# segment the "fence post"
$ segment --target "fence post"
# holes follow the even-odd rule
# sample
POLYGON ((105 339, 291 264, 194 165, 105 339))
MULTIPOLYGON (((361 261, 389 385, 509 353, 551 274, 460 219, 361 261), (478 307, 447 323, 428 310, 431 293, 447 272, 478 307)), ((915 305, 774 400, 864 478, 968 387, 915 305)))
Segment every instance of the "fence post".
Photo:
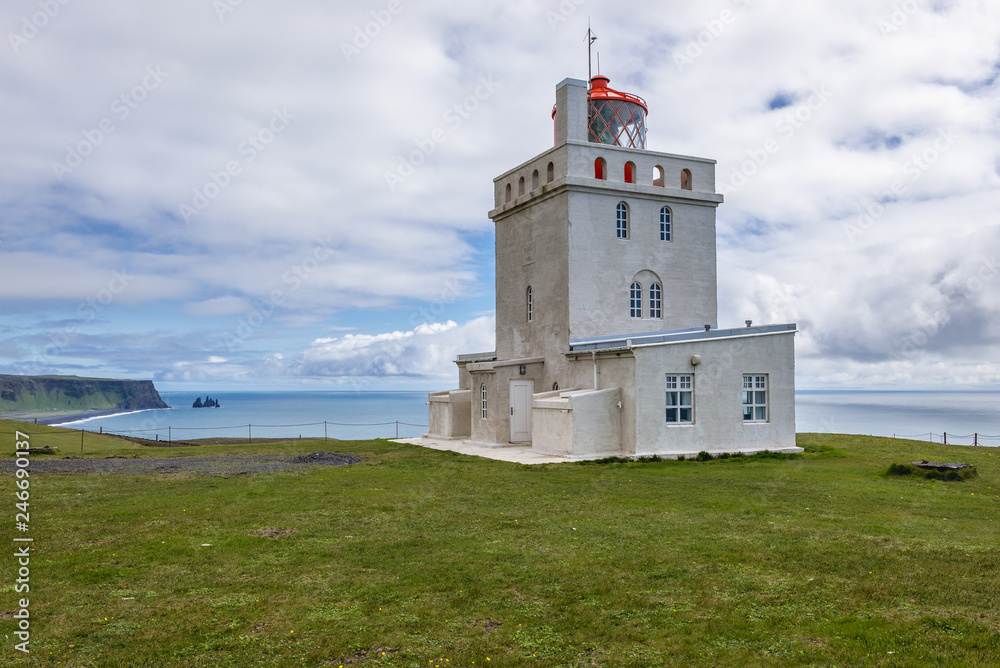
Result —
POLYGON ((328 440, 327 433, 327 423, 328 422, 324 421, 324 441, 328 440))
POLYGON ((171 426, 168 426, 168 443, 169 445, 172 441, 171 426))
POLYGON ((252 424, 248 424, 248 434, 249 444, 252 445, 252 424))
POLYGON ((81 452, 83 452, 84 448, 84 431, 85 430, 81 429, 81 452))
POLYGON ((398 439, 399 437, 399 428, 398 430, 399 425, 399 421, 397 419, 395 422, 395 433, 396 431, 395 438, 398 439))
POLYGON ((974 446, 978 446, 978 433, 975 433, 974 436, 974 446))
POLYGON ((943 444, 946 445, 947 445, 947 432, 944 432, 943 437, 943 444))

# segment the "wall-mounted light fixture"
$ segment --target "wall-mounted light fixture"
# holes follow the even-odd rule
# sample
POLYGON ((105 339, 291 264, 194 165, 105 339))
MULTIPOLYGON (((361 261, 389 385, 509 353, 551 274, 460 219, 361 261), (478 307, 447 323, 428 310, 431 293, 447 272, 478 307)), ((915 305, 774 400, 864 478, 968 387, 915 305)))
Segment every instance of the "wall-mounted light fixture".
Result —
POLYGON ((690 360, 690 362, 692 366, 696 366, 701 364, 701 356, 699 355, 693 355, 690 360))
POLYGON ((521 366, 520 364, 519 371, 520 375, 525 375, 526 373, 526 365, 522 364, 521 366))

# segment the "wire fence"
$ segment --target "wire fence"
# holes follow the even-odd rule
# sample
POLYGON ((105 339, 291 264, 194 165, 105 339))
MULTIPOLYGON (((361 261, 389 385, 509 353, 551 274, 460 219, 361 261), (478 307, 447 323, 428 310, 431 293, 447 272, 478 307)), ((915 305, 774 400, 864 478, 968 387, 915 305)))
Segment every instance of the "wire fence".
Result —
MULTIPOLYGON (((358 423, 333 422, 329 421, 292 424, 254 424, 211 427, 175 427, 171 426, 149 429, 127 430, 107 430, 101 427, 99 433, 168 442, 204 438, 188 432, 210 432, 219 437, 231 438, 220 433, 226 431, 238 438, 244 435, 251 444, 255 436, 259 439, 280 437, 295 438, 289 435, 288 429, 299 429, 298 438, 320 438, 327 440, 331 439, 331 428, 372 428, 387 427, 377 437, 400 438, 400 427, 427 429, 428 424, 418 424, 397 420, 384 422, 358 423), (282 430, 282 433, 269 432, 266 430, 282 430)), ((928 432, 916 434, 893 434, 893 438, 925 441, 945 445, 956 445, 992 447, 1000 447, 1000 435, 995 436, 976 433, 963 435, 945 432, 939 433, 928 432)), ((357 434, 345 434, 335 429, 332 434, 334 438, 347 436, 357 438, 357 434)))
POLYGON ((914 434, 910 435, 906 434, 893 434, 893 438, 927 441, 945 445, 959 445, 996 447, 1000 446, 1000 436, 993 436, 976 433, 965 435, 943 432, 939 434, 929 433, 914 434))
POLYGON ((123 430, 105 429, 102 425, 97 433, 167 442, 200 439, 213 436, 220 438, 246 438, 250 444, 254 439, 295 438, 288 429, 296 429, 298 438, 311 438, 327 440, 331 438, 346 437, 358 438, 358 434, 346 434, 342 428, 374 430, 367 433, 378 433, 377 438, 400 438, 400 427, 408 427, 424 429, 428 428, 428 424, 418 424, 397 420, 368 423, 319 422, 290 424, 252 424, 209 427, 178 427, 170 426, 145 429, 123 430), (202 437, 199 433, 205 433, 202 437))

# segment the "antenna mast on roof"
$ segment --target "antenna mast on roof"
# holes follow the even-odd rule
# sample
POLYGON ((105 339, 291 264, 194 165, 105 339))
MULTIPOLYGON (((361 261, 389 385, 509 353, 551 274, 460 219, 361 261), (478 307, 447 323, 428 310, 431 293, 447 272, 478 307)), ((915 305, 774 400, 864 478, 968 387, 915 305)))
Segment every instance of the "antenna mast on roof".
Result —
POLYGON ((592 78, 592 44, 598 39, 591 29, 590 20, 588 17, 588 32, 587 36, 588 46, 588 92, 591 88, 592 84, 591 82, 592 78))

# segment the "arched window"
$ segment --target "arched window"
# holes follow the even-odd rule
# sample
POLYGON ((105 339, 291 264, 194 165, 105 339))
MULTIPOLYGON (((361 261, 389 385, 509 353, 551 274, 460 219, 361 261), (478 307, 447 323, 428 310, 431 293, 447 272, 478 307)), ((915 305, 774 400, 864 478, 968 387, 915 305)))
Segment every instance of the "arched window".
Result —
POLYGON ((650 287, 650 295, 649 312, 650 318, 657 319, 662 318, 662 313, 661 286, 657 283, 653 283, 650 287))
POLYGON ((487 419, 487 386, 484 382, 481 386, 481 419, 487 419))
POLYGON ((664 170, 662 166, 655 166, 653 174, 653 185, 662 187, 664 184, 664 170))
POLYGON ((693 190, 693 183, 692 174, 689 169, 684 169, 681 173, 681 189, 688 190, 693 190))
POLYGON ((532 288, 529 286, 527 289, 526 301, 527 309, 527 320, 529 323, 533 321, 533 299, 532 288))
POLYGON ((596 158, 594 167, 595 173, 595 178, 599 180, 603 180, 606 178, 607 168, 606 161, 602 158, 596 158))
POLYGON ((533 171, 532 178, 532 190, 539 188, 539 173, 537 169, 533 171))
POLYGON ((559 391, 559 386, 558 382, 554 382, 553 385, 552 390, 555 391, 559 391))
POLYGON ((628 184, 632 184, 635 180, 635 176, 636 168, 635 164, 631 162, 626 162, 624 169, 624 182, 628 184))
POLYGON ((525 195, 525 181, 524 177, 520 177, 518 184, 518 197, 525 195))
POLYGON ((546 181, 547 183, 551 183, 554 179, 554 163, 549 162, 547 166, 547 170, 546 181))
POLYGON ((661 241, 669 242, 672 241, 671 212, 668 206, 661 207, 660 216, 660 237, 661 241))
POLYGON ((617 225, 616 229, 617 239, 628 239, 628 221, 629 215, 628 207, 624 202, 620 202, 617 206, 616 221, 617 225))
POLYGON ((637 282, 632 282, 630 289, 630 317, 635 318, 642 318, 642 286, 637 282))
POLYGON ((512 197, 512 187, 510 183, 509 182, 506 186, 505 195, 505 202, 508 203, 511 201, 512 197))

